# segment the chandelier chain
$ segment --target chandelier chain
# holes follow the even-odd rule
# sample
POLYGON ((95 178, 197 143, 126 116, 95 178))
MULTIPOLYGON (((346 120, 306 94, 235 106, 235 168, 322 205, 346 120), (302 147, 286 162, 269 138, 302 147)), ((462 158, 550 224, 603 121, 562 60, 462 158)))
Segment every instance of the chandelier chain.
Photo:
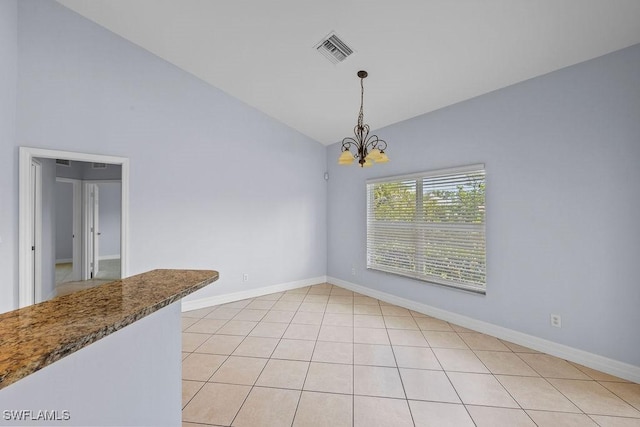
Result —
POLYGON ((358 119, 358 128, 361 129, 363 128, 363 115, 364 117, 363 108, 364 90, 364 86, 363 84, 364 78, 362 77, 360 78, 361 82, 361 102, 359 114, 358 119))

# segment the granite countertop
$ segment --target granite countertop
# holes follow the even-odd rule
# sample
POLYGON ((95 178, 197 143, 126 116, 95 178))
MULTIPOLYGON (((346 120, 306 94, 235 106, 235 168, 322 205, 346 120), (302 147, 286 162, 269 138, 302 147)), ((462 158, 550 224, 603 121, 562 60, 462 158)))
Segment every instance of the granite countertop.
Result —
POLYGON ((5 387, 82 348, 174 302, 218 279, 218 272, 210 270, 155 270, 56 298, 38 304, 9 312, 0 315, 0 389, 5 387))

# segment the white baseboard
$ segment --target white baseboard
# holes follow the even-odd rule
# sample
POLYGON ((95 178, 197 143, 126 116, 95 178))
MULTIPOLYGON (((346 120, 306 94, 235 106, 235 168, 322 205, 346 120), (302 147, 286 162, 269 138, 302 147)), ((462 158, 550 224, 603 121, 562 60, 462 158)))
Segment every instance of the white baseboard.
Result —
POLYGON ((182 301, 182 311, 188 311, 212 306, 241 300, 249 298, 253 298, 268 294, 286 291, 312 285, 324 283, 327 281, 327 276, 321 276, 312 278, 257 288, 247 290, 243 291, 208 297, 187 301, 182 301))
POLYGON ((484 333, 520 345, 604 372, 633 382, 640 383, 640 367, 550 341, 534 336, 455 313, 410 300, 387 293, 375 290, 356 284, 328 276, 326 281, 344 288, 393 304, 456 324, 472 330, 484 333))
POLYGON ((72 258, 68 258, 63 259, 56 259, 55 263, 58 264, 72 263, 72 258))

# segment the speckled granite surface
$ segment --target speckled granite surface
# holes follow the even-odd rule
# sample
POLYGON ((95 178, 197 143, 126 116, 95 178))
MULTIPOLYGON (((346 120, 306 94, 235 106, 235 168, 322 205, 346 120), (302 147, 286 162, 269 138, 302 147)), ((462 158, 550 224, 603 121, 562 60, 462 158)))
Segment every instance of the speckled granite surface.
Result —
POLYGON ((218 272, 209 270, 155 270, 81 291, 0 315, 0 390, 34 372, 172 303, 218 279, 218 272))

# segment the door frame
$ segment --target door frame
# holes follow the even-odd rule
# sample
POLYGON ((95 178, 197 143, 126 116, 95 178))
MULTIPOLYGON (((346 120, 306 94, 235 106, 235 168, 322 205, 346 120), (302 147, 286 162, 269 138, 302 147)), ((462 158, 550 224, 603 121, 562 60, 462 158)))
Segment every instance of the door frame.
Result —
POLYGON ((26 182, 28 195, 29 216, 25 218, 27 219, 27 235, 26 235, 28 255, 28 270, 26 270, 26 280, 28 285, 33 293, 34 301, 40 301, 42 292, 42 258, 41 254, 42 248, 42 165, 40 161, 32 158, 29 163, 28 177, 26 182))
MULTIPOLYGON (((75 161, 113 164, 121 166, 121 278, 128 277, 129 251, 129 159, 124 157, 109 156, 29 147, 19 147, 19 279, 19 307, 23 307, 34 303, 36 294, 33 284, 33 278, 31 272, 34 267, 34 261, 31 256, 30 231, 29 220, 33 214, 29 197, 31 193, 30 184, 31 178, 31 166, 33 158, 64 159, 75 161)), ((36 251, 36 266, 43 261, 36 251)))

